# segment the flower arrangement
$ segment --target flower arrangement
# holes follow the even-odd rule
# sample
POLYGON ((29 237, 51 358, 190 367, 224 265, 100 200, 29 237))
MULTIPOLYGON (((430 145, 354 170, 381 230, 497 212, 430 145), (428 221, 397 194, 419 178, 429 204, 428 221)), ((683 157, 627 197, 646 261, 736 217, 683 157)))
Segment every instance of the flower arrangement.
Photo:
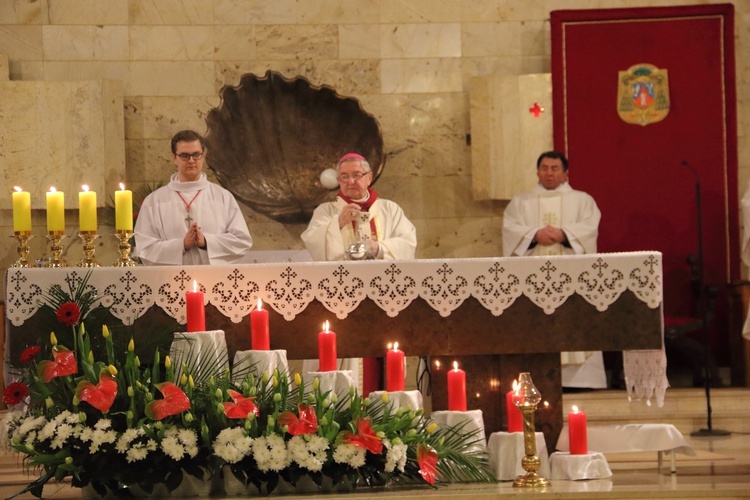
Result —
POLYGON ((26 466, 40 470, 40 476, 25 489, 40 498, 45 482, 69 477, 74 487, 91 487, 100 495, 138 491, 147 495, 160 485, 174 491, 187 475, 205 480, 230 475, 244 487, 271 494, 282 480, 295 486, 305 476, 320 487, 323 483, 378 486, 418 482, 434 485, 442 481, 493 481, 485 456, 475 445, 476 435, 462 433, 460 428, 441 429, 424 417, 421 409, 393 409, 386 394, 378 402, 363 398, 353 388, 343 397, 321 389, 318 379, 306 380, 277 371, 256 376, 245 373, 237 385, 227 369, 191 365, 190 359, 177 368, 164 349, 156 349, 149 363, 142 363, 132 336, 124 347, 105 324, 97 334, 90 334, 82 321, 98 307, 81 293, 72 298, 56 292, 48 297, 60 324, 72 331, 64 345, 53 331, 45 345, 29 345, 20 356, 16 380, 4 390, 4 402, 14 408, 5 416, 2 435, 7 445, 23 455, 26 466))

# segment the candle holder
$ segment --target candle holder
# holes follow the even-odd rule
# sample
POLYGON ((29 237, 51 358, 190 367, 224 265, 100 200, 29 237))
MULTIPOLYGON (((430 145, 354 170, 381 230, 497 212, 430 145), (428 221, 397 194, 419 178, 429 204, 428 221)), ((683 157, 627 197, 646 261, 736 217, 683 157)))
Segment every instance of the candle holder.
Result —
POLYGON ((17 261, 9 267, 16 268, 25 268, 34 267, 34 265, 29 263, 28 259, 29 251, 29 241, 33 236, 30 231, 15 231, 13 236, 18 242, 17 250, 19 257, 17 261))
POLYGON ((114 267, 130 267, 137 266, 137 264, 134 260, 130 258, 131 246, 129 242, 129 239, 132 234, 131 232, 123 230, 116 230, 116 234, 120 241, 119 240, 118 250, 120 254, 120 258, 115 262, 113 264, 114 267))
POLYGON ((43 266, 46 268, 56 268, 67 267, 67 264, 62 257, 63 249, 61 241, 64 236, 64 231, 48 231, 47 237, 50 243, 50 260, 43 266))
POLYGON ((83 246, 84 258, 76 265, 79 267, 91 268, 100 267, 99 263, 95 261, 94 255, 95 251, 94 240, 99 237, 96 231, 80 231, 79 236, 83 241, 83 246))
POLYGON ((513 394, 513 401, 522 413, 525 455, 522 460, 522 467, 527 473, 523 476, 518 476, 512 487, 546 489, 550 484, 547 478, 536 473, 541 468, 541 461, 537 454, 535 433, 534 414, 537 406, 541 400, 541 395, 533 383, 530 373, 524 372, 519 375, 519 384, 517 389, 513 394))

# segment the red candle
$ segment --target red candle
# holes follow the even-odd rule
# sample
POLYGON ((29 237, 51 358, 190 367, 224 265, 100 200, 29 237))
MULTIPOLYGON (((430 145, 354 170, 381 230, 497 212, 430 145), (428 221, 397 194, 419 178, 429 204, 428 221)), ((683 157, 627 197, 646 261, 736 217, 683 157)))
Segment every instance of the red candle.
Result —
POLYGON ((398 349, 398 342, 394 342, 393 349, 389 349, 386 354, 386 390, 389 392, 400 391, 404 391, 405 385, 404 360, 404 352, 398 349))
POLYGON ((568 423, 570 450, 571 455, 582 455, 588 453, 587 436, 587 418, 584 412, 578 410, 577 406, 573 406, 571 411, 568 415, 568 423))
POLYGON ((323 372, 330 371, 335 371, 338 369, 337 364, 336 333, 332 331, 329 331, 329 323, 327 320, 324 325, 324 331, 319 332, 318 336, 319 358, 319 371, 323 372))
POLYGON ((506 405, 507 427, 507 432, 523 432, 523 418, 518 406, 513 401, 513 395, 518 387, 518 381, 514 379, 512 388, 513 389, 506 394, 506 405))
POLYGON ((465 371, 458 369, 458 364, 454 361, 454 368, 448 371, 447 376, 448 408, 451 411, 467 411, 466 388, 466 384, 465 371))
POLYGON ((189 291, 186 294, 187 330, 189 332, 197 332, 206 330, 205 319, 204 296, 202 292, 198 290, 197 283, 194 279, 194 287, 193 292, 189 291))
POLYGON ((257 308, 250 313, 251 327, 251 346, 253 350, 270 350, 269 317, 268 310, 262 309, 262 302, 259 298, 257 308))

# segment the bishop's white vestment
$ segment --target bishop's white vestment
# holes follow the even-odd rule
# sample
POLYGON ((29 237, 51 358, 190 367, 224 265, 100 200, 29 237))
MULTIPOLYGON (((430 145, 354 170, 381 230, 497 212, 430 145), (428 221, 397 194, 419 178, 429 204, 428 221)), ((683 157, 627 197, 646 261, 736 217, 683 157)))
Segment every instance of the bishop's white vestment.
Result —
MULTIPOLYGON (((503 222, 503 252, 504 256, 521 255, 557 255, 595 253, 597 249, 596 245, 601 214, 593 198, 585 192, 574 190, 566 181, 554 190, 548 190, 539 184, 529 191, 513 197, 505 210, 503 222), (558 244, 546 246, 534 244, 533 240, 537 231, 549 225, 561 228, 565 234, 569 246, 558 244)), ((607 384, 602 352, 561 352, 563 387, 606 388, 607 384)))
POLYGON ((338 196, 335 201, 323 203, 315 209, 308 228, 300 235, 314 261, 333 261, 346 259, 345 250, 351 244, 359 241, 364 237, 371 238, 377 241, 381 248, 382 258, 386 260, 402 259, 414 259, 417 241, 415 228, 395 202, 377 198, 367 212, 360 212, 361 219, 356 226, 351 224, 339 229, 339 214, 348 203, 338 196))
POLYGON ((175 172, 168 184, 149 194, 144 200, 138 214, 134 232, 136 242, 135 253, 146 265, 174 265, 229 264, 242 262, 244 255, 252 247, 252 239, 243 215, 233 195, 227 190, 207 180, 204 172, 198 181, 180 182, 175 172), (206 240, 206 249, 193 248, 188 251, 184 251, 184 239, 189 227, 193 222, 198 224, 206 240))

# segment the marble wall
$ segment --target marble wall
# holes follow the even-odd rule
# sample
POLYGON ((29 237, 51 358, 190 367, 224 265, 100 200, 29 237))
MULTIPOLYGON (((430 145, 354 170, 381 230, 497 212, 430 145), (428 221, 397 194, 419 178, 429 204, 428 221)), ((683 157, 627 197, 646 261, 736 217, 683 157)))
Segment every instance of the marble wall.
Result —
MULTIPOLYGON (((469 84, 476 76, 548 73, 550 69, 550 10, 710 3, 694 0, 244 0, 3 0, 0 4, 0 54, 7 54, 7 64, 0 57, 0 74, 6 67, 12 80, 56 82, 60 81, 110 79, 123 82, 127 180, 132 184, 165 180, 174 168, 169 160, 169 137, 182 127, 205 131, 206 112, 219 104, 218 91, 225 85, 237 85, 241 74, 273 69, 287 76, 303 75, 316 84, 330 84, 342 94, 356 97, 381 122, 388 161, 376 188, 382 196, 397 201, 417 226, 419 237, 418 257, 475 257, 501 255, 501 226, 504 201, 475 201, 472 194, 469 84)), ((749 143, 745 138, 750 113, 743 112, 750 99, 750 2, 736 0, 737 66, 739 108, 740 192, 750 176, 749 143)), ((245 208, 247 220, 258 250, 303 248, 299 237, 304 225, 281 225, 245 208)), ((5 267, 16 258, 12 240, 0 243, 0 263, 5 267)), ((11 213, 0 209, 0 227, 11 233, 11 213)), ((44 252, 43 238, 37 238, 35 252, 44 252)), ((75 234, 75 217, 70 215, 70 234, 75 234)), ((74 261, 80 248, 69 249, 74 261)), ((101 251, 110 251, 108 239, 101 251)))

